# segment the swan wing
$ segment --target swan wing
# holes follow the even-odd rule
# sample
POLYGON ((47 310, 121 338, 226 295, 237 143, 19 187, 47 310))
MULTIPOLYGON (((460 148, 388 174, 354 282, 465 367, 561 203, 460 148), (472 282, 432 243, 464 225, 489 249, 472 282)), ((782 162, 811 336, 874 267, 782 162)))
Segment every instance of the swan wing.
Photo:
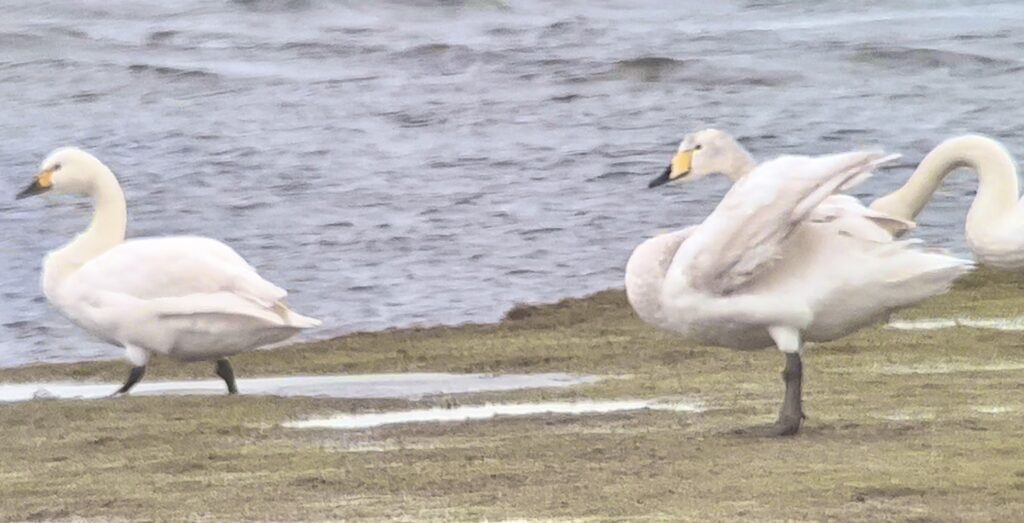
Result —
POLYGON ((865 239, 882 242, 891 240, 895 236, 899 236, 915 228, 915 222, 894 216, 879 210, 871 209, 865 206, 855 197, 843 194, 834 194, 825 199, 820 205, 813 210, 809 218, 810 222, 816 224, 834 224, 841 233, 850 234, 865 239))
POLYGON ((867 178, 876 166, 892 159, 878 152, 853 152, 816 157, 800 156, 784 156, 760 165, 734 185, 715 209, 686 241, 680 252, 688 258, 684 264, 687 278, 694 288, 721 295, 729 294, 755 277, 781 256, 783 243, 798 225, 807 219, 820 204, 835 193, 848 189, 867 178))
POLYGON ((283 306, 266 307, 231 292, 216 292, 179 296, 155 298, 147 300, 144 305, 146 309, 161 319, 184 318, 197 319, 207 317, 244 316, 257 319, 271 325, 290 325, 289 316, 290 311, 283 306))
POLYGON ((82 293, 107 296, 116 295, 133 298, 151 307, 154 312, 180 315, 191 311, 204 314, 238 312, 248 314, 255 310, 270 311, 281 309, 287 311, 282 302, 288 293, 259 276, 247 262, 227 245, 213 239, 194 237, 168 237, 129 240, 111 249, 83 265, 73 276, 72 284, 82 293))

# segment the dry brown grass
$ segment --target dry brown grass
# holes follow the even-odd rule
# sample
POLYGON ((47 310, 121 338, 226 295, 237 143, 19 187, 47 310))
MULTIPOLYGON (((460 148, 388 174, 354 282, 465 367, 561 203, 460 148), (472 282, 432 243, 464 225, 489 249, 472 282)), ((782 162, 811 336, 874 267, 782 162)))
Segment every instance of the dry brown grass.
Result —
MULTIPOLYGON (((809 416, 802 434, 790 439, 759 439, 735 430, 770 421, 781 398, 780 355, 774 351, 740 352, 690 345, 638 323, 618 290, 581 299, 517 308, 501 324, 367 333, 234 358, 239 376, 382 371, 527 372, 560 371, 626 376, 586 387, 458 397, 460 403, 568 398, 640 398, 674 396, 699 398, 713 408, 705 413, 634 412, 595 416, 542 416, 442 425, 411 425, 350 432, 283 429, 280 422, 325 413, 410 407, 411 402, 235 397, 142 397, 92 401, 36 401, 0 406, 0 518, 8 520, 85 519, 468 520, 518 518, 712 520, 976 521, 1015 520, 1024 510, 1024 370, 998 370, 993 364, 1024 364, 1020 333, 961 328, 935 331, 896 331, 877 328, 810 350, 805 360, 805 408, 809 416)), ((1021 279, 985 273, 968 278, 954 293, 902 314, 907 317, 1024 315, 1021 279)), ((121 381, 128 367, 119 361, 69 365, 46 365, 0 370, 0 381, 76 378, 121 381)), ((212 365, 181 365, 158 360, 147 377, 212 377, 212 365)))

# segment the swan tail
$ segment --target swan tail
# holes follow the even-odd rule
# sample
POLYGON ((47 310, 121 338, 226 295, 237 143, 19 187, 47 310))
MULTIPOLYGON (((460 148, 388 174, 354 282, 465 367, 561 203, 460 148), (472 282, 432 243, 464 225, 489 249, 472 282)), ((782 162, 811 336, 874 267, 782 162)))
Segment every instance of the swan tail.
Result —
POLYGON ((893 264, 886 278, 888 288, 892 290, 886 294, 891 306, 898 307, 907 306, 927 298, 948 292, 957 279, 973 270, 975 266, 973 262, 940 252, 926 251, 911 247, 912 242, 898 242, 891 245, 901 250, 893 255, 898 262, 893 264))
POLYGON ((269 326, 302 329, 315 327, 321 324, 319 320, 301 315, 289 309, 283 301, 277 302, 268 307, 247 297, 231 293, 220 292, 150 300, 149 306, 157 316, 165 319, 178 318, 222 317, 246 317, 261 321, 269 326))
POLYGON ((279 302, 274 305, 274 310, 283 320, 286 325, 292 327, 302 329, 313 328, 321 325, 323 323, 320 320, 297 313, 288 308, 284 302, 279 302))
POLYGON ((287 295, 287 291, 260 277, 254 270, 250 272, 239 272, 232 280, 230 285, 226 286, 225 290, 241 295, 265 307, 273 307, 275 303, 279 302, 285 299, 287 295))

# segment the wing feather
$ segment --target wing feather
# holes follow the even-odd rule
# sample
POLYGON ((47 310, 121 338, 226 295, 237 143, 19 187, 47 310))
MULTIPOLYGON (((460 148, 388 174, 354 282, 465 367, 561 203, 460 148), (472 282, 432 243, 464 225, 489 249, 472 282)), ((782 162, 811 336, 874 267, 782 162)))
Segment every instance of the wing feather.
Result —
POLYGON ((839 191, 848 189, 867 178, 873 168, 894 158, 877 152, 854 152, 817 157, 784 156, 762 164, 735 184, 715 209, 684 244, 680 252, 691 258, 685 265, 689 282, 696 288, 716 294, 726 295, 740 287, 770 266, 781 254, 781 247, 797 225, 806 220, 823 201, 839 191))
MULTIPOLYGON (((262 278, 240 255, 223 243, 208 238, 192 237, 164 237, 129 240, 111 249, 83 265, 72 277, 83 288, 105 293, 117 293, 141 300, 154 300, 227 294, 238 297, 267 309, 272 308, 287 296, 287 292, 262 278)), ((198 303, 192 299, 185 302, 198 303)))

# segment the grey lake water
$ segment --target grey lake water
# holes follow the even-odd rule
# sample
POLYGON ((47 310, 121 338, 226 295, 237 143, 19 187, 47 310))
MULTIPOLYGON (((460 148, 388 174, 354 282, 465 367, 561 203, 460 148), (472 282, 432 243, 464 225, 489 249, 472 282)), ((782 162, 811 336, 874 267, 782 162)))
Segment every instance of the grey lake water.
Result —
MULTIPOLYGON (((129 200, 129 236, 195 234, 226 240, 269 279, 290 290, 293 308, 325 321, 312 338, 399 325, 495 321, 514 303, 548 301, 621 285, 623 266, 633 246, 652 233, 699 222, 725 191, 724 179, 708 179, 697 185, 648 190, 645 183, 663 168, 684 133, 710 125, 735 133, 759 158, 786 152, 823 153, 878 144, 905 155, 901 163, 856 189, 866 200, 900 185, 923 154, 943 138, 969 131, 991 134, 1017 153, 1024 151, 1024 3, 965 1, 583 1, 505 0, 449 1, 7 0, 0 18, 0 287, 0 365, 119 357, 121 350, 95 342, 48 307, 38 286, 41 258, 86 226, 88 203, 66 198, 12 199, 51 148, 75 143, 95 153, 119 175, 129 200)), ((962 224, 975 179, 963 174, 951 180, 921 219, 918 237, 963 253, 962 224)))

